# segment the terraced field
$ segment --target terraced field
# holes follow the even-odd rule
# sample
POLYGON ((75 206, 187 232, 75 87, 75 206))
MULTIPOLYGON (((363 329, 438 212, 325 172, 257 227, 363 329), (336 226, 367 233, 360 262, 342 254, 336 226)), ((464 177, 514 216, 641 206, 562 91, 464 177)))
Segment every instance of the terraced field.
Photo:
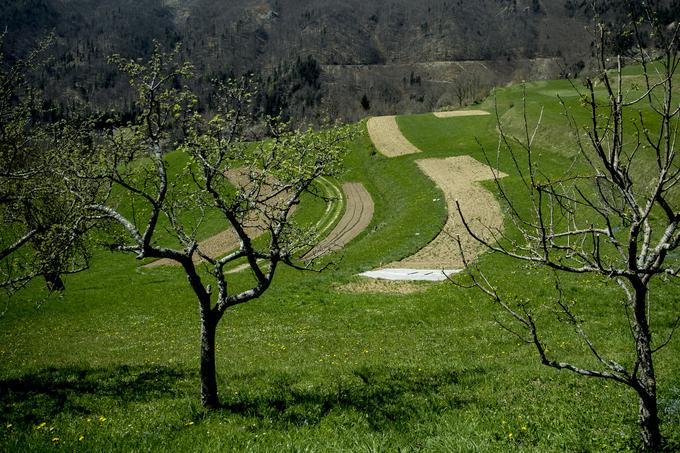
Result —
POLYGON ((356 237, 363 232, 370 223, 373 217, 374 205, 370 195, 361 183, 348 183, 343 184, 342 189, 345 206, 345 212, 342 218, 331 232, 310 251, 302 258, 306 260, 313 260, 327 254, 339 251, 356 237))
MULTIPOLYGON (((281 267, 270 289, 258 300, 229 309, 217 332, 217 360, 221 410, 205 411, 199 407, 198 311, 182 270, 164 265, 150 270, 131 257, 97 250, 88 272, 66 277, 66 293, 46 295, 39 280, 14 297, 0 300, 0 448, 4 451, 316 451, 488 451, 633 451, 638 444, 636 395, 613 383, 584 379, 541 366, 533 348, 497 324, 512 325, 481 293, 444 282, 385 282, 357 276, 363 272, 427 262, 453 268, 461 264, 449 252, 460 223, 451 212, 456 199, 470 217, 512 234, 511 226, 504 222, 486 161, 501 174, 508 195, 520 197, 522 184, 510 156, 496 153, 498 141, 496 115, 438 117, 428 114, 391 118, 389 127, 410 150, 387 157, 374 147, 369 129, 348 148, 345 173, 334 184, 344 188, 346 203, 313 251, 323 272, 307 272, 281 267)), ((487 253, 470 243, 470 254, 504 295, 538 311, 550 353, 582 363, 593 363, 588 349, 545 305, 555 297, 553 274, 487 253)), ((596 278, 566 278, 560 283, 564 296, 590 321, 584 326, 593 341, 623 362, 629 360, 628 320, 617 305, 602 302, 621 300, 621 290, 596 278)), ((556 174, 571 164, 573 134, 554 95, 570 88, 565 80, 527 85, 527 117, 534 122, 543 109, 543 126, 536 138, 543 167, 556 174)), ((656 356, 664 434, 674 447, 680 446, 680 346, 676 339, 656 356)), ((522 133, 522 87, 496 89, 497 106, 489 100, 473 109, 498 113, 508 133, 522 133)), ((662 339, 671 330, 680 297, 678 286, 660 282, 654 289, 654 326, 662 339)), ((314 226, 330 211, 325 200, 309 195, 294 214, 299 224, 314 226)), ((578 95, 564 99, 576 122, 585 122, 589 113, 579 110, 578 95)), ((228 275, 233 288, 245 287, 254 278, 245 271, 228 275)), ((225 228, 211 219, 198 237, 205 241, 225 228)), ((520 198, 519 209, 527 209, 529 202, 520 198)))
MULTIPOLYGON (((464 260, 473 261, 485 248, 468 233, 465 223, 480 237, 490 240, 495 236, 502 235, 503 219, 500 207, 491 193, 479 186, 478 181, 500 179, 507 176, 467 156, 459 156, 445 159, 424 159, 416 161, 420 169, 442 190, 447 204, 448 218, 442 230, 431 242, 414 254, 399 261, 391 263, 378 270, 361 273, 364 277, 392 280, 415 280, 442 281, 461 271, 464 266, 464 260), (459 211, 463 213, 464 219, 459 215, 459 211)), ((433 114, 438 118, 455 118, 469 116, 487 116, 488 112, 477 110, 469 112, 442 112, 433 114)), ((397 128, 391 128, 388 132, 397 136, 391 142, 409 142, 397 128)), ((376 134, 370 134, 373 141, 376 134)), ((383 134, 389 133, 384 129, 383 134)))

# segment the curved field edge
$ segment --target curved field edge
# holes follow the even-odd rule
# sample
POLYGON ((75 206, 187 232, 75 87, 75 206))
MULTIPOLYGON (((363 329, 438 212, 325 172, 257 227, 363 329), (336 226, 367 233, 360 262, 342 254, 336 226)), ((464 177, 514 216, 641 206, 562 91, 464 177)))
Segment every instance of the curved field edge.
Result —
MULTIPOLYGON (((347 159, 346 181, 361 181, 374 198, 376 208, 372 224, 342 252, 329 273, 311 274, 283 269, 265 297, 229 311, 219 330, 217 360, 223 410, 205 414, 198 406, 198 319, 195 303, 181 271, 166 268, 152 274, 136 271, 134 258, 103 252, 96 256, 90 272, 68 278, 65 296, 44 299, 39 283, 8 302, 8 311, 0 321, 0 445, 8 451, 44 451, 59 446, 73 450, 218 451, 275 451, 304 448, 321 451, 379 451, 412 450, 435 451, 619 451, 634 447, 637 436, 635 397, 622 389, 597 380, 586 380, 540 366, 531 347, 522 344, 493 322, 497 312, 480 294, 444 284, 428 286, 425 292, 407 295, 338 293, 331 288, 335 283, 353 280, 356 272, 409 255, 433 238, 447 216, 442 202, 422 211, 423 202, 442 196, 408 156, 390 160, 377 155, 365 136, 359 139, 347 159)), ((680 432, 680 415, 675 408, 680 397, 680 358, 677 341, 658 355, 660 395, 664 400, 664 435, 680 432)), ((553 286, 547 275, 486 253, 479 264, 508 283, 504 289, 520 298, 524 286, 536 288, 535 298, 549 300, 553 286)), ((600 298, 615 297, 617 292, 596 281, 565 281, 569 295, 597 308, 590 326, 610 326, 618 333, 624 324, 615 313, 597 303, 600 298)), ((456 140, 481 161, 472 130, 491 148, 496 141, 492 118, 483 129, 477 122, 432 142, 437 148, 414 158, 447 156, 465 152, 450 144, 456 140)), ((587 361, 577 341, 561 341, 561 325, 547 321, 551 350, 587 361)), ((423 140, 406 123, 427 122, 418 116, 397 119, 410 140, 423 140)), ((678 298, 677 288, 659 287, 659 304, 673 304, 678 298)), ((614 335, 596 339, 608 346, 624 349, 628 344, 614 335)))
POLYGON ((347 182, 342 185, 342 196, 345 206, 344 214, 336 224, 334 228, 302 258, 306 260, 311 260, 330 253, 339 251, 365 230, 372 220, 374 207, 372 198, 361 183, 353 182, 351 183, 347 182))
MULTIPOLYGON (((310 223, 308 219, 308 225, 300 225, 301 229, 307 227, 316 232, 314 240, 316 242, 328 235, 331 228, 337 224, 345 208, 345 199, 341 190, 329 178, 321 177, 314 184, 321 189, 320 200, 324 200, 325 209, 316 222, 310 223)), ((212 258, 218 258, 238 248, 239 239, 227 220, 221 219, 222 228, 227 227, 216 234, 199 241, 198 247, 203 253, 212 258)), ((257 227, 246 228, 247 233, 256 245, 265 245, 266 235, 262 229, 257 227), (260 239, 263 234, 265 239, 260 239)), ((168 259, 157 259, 142 266, 147 269, 151 269, 161 266, 180 266, 178 262, 168 259)), ((297 208, 291 212, 291 219, 295 222, 301 217, 305 219, 305 216, 296 216, 297 208)), ((204 260, 197 253, 193 258, 194 262, 201 264, 204 260)), ((309 193, 305 193, 301 199, 305 200, 312 198, 309 193)), ((304 204, 307 212, 309 210, 307 204, 312 202, 308 201, 304 204)), ((308 212, 306 218, 310 217, 308 212)), ((316 204, 318 210, 318 200, 316 204)))

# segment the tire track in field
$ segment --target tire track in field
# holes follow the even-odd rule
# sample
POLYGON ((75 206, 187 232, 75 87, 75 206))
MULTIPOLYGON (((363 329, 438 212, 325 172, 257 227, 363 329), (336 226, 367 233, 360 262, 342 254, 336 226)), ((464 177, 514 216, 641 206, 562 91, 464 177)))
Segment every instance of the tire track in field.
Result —
MULTIPOLYGON (((374 203, 369 193, 361 183, 356 182, 354 183, 343 183, 342 190, 346 205, 345 213, 333 230, 320 242, 301 259, 307 261, 311 261, 324 255, 340 250, 363 231, 370 223, 372 219, 374 210, 374 203)), ((245 263, 227 271, 227 273, 234 273, 242 271, 250 267, 249 264, 245 263)))
POLYGON ((309 252, 302 259, 310 261, 324 255, 340 250, 353 239, 359 235, 370 223, 372 219, 374 210, 374 204, 370 195, 363 185, 362 183, 343 183, 342 188, 346 201, 346 207, 344 215, 334 229, 319 243, 309 252))

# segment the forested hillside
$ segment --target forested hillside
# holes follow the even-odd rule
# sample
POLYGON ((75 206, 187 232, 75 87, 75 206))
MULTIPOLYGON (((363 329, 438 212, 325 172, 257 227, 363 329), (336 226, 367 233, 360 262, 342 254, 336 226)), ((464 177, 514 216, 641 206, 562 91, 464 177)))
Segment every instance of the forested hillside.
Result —
MULTIPOLYGON (((7 30, 5 54, 19 56, 35 45, 36 40, 53 32, 57 37, 52 60, 40 76, 49 98, 53 99, 58 111, 71 110, 74 105, 90 104, 103 111, 113 107, 127 111, 132 100, 106 57, 114 53, 139 57, 148 56, 155 39, 169 47, 181 42, 183 54, 197 66, 201 85, 217 78, 253 73, 261 88, 259 108, 267 114, 281 110, 298 118, 314 119, 324 114, 352 119, 368 114, 427 111, 447 105, 465 104, 483 96, 490 86, 515 80, 575 75, 588 66, 595 39, 590 27, 593 11, 584 0, 378 0, 372 1, 290 0, 3 0, 0 4, 0 27, 7 30)), ((599 1, 599 12, 613 22, 627 20, 622 1, 599 1)), ((676 0, 663 2, 664 21, 672 21, 678 8, 676 0)), ((627 46, 626 38, 614 37, 612 45, 627 46)), ((202 101, 210 109, 210 98, 202 101)))

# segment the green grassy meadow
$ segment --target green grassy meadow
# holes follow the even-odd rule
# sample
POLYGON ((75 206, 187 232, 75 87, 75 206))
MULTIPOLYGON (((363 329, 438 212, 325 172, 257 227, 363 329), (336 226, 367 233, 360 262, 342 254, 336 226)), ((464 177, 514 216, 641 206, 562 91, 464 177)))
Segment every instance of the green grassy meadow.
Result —
MULTIPOLYGON (((320 274, 281 268, 271 289, 261 298, 229 310, 218 328, 218 379, 222 409, 206 413, 199 404, 198 305, 180 268, 143 269, 133 257, 105 251, 95 253, 90 271, 67 277, 65 294, 46 296, 39 280, 13 298, 0 300, 0 451, 320 451, 324 452, 589 451, 633 451, 639 446, 636 395, 627 388, 602 380, 584 378, 542 366, 532 346, 520 342, 495 321, 508 321, 481 293, 446 283, 422 283, 422 291, 413 295, 343 292, 342 285, 358 280, 356 274, 414 253, 436 236, 446 220, 446 208, 439 189, 416 167, 417 159, 468 154, 484 163, 484 148, 496 159, 497 129, 496 116, 442 119, 428 114, 398 117, 403 134, 425 153, 389 159, 375 152, 365 132, 353 145, 346 159, 347 170, 338 181, 361 181, 372 195, 376 210, 370 227, 342 251, 332 256, 332 268, 320 274)), ((544 314, 540 320, 550 354, 586 365, 594 364, 585 346, 542 305, 554 298, 554 285, 548 273, 487 253, 478 262, 508 296, 534 305, 544 314)), ((631 342, 626 320, 616 301, 622 298, 620 290, 595 277, 564 279, 565 293, 587 317, 585 328, 612 357, 629 364, 631 342)), ((542 166, 558 171, 570 163, 572 134, 556 95, 560 95, 579 122, 588 116, 577 111, 579 98, 566 80, 527 84, 527 112, 531 121, 543 110, 543 127, 539 133, 542 166)), ((673 448, 680 448, 680 340, 676 339, 655 356, 664 433, 673 448)), ((519 131, 522 120, 522 87, 497 88, 494 97, 475 107, 494 112, 511 131, 519 131)), ((653 326, 660 335, 671 329, 680 296, 678 285, 661 283, 653 290, 653 326)), ((303 222, 314 223, 326 207, 311 196, 297 214, 303 222)), ((513 194, 520 181, 507 155, 497 161, 513 194)), ((245 285, 250 277, 246 272, 233 275, 234 286, 245 285)), ((220 230, 216 219, 207 223, 204 235, 220 230)))

